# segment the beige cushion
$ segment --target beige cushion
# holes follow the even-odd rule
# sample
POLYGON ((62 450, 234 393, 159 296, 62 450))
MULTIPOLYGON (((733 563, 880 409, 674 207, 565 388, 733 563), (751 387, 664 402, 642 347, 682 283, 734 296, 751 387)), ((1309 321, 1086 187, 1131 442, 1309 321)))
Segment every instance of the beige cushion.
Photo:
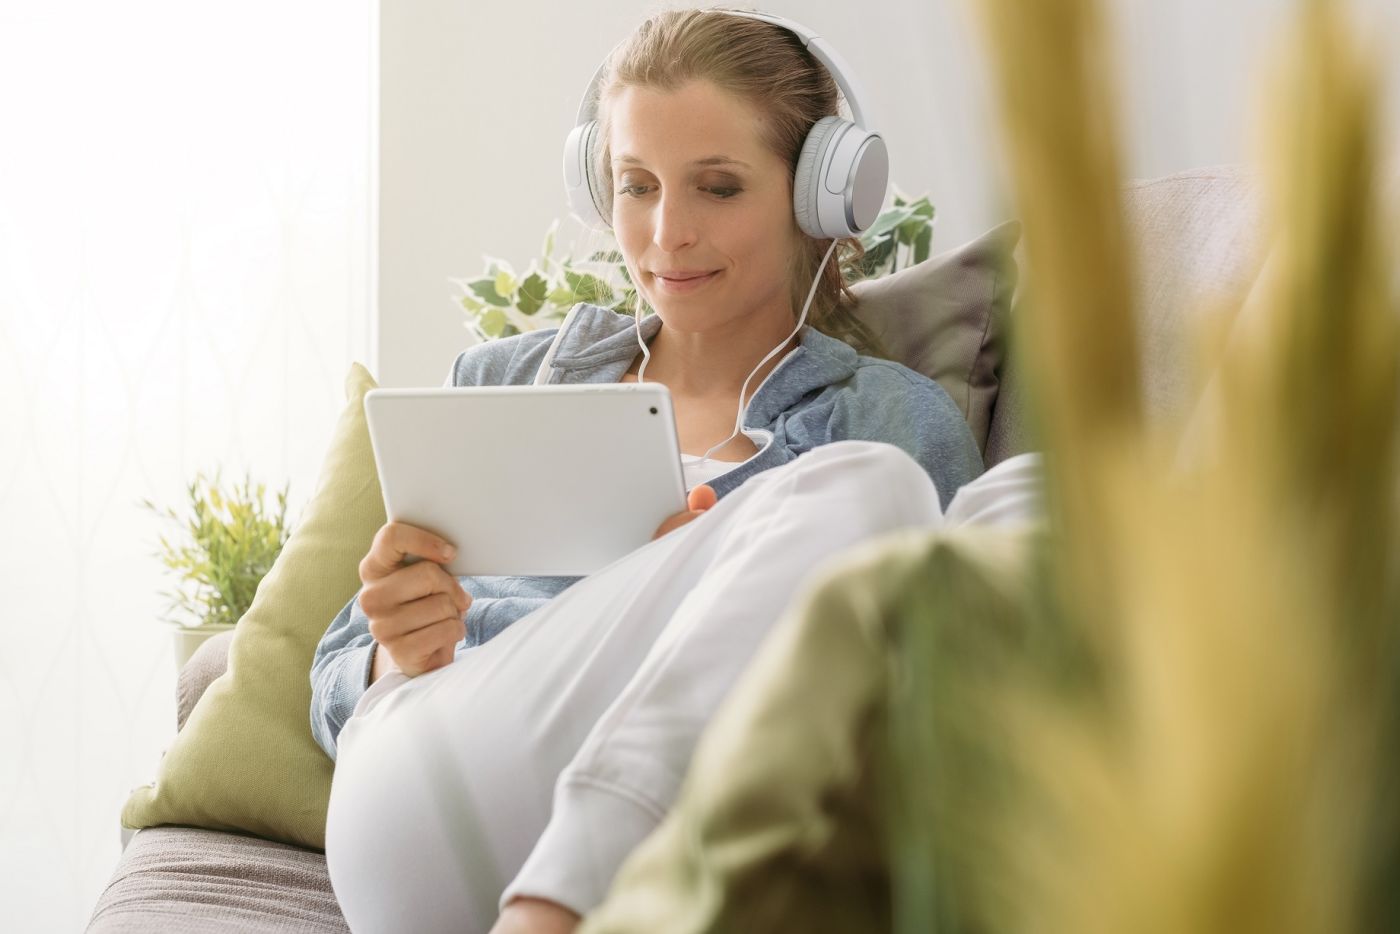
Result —
POLYGON ((1201 315, 1214 314, 1240 301, 1257 275, 1261 257, 1260 208, 1256 181, 1239 165, 1195 169, 1163 178, 1131 182, 1126 186, 1124 204, 1129 233, 1136 250, 1135 293, 1142 366, 1141 379, 1145 408, 1151 418, 1181 418, 1195 403, 1190 362, 1194 356, 1193 333, 1201 315))
MULTIPOLYGON (((1153 419, 1184 419, 1195 403, 1190 362, 1192 334, 1197 315, 1212 313, 1245 295, 1257 272, 1262 252, 1257 182, 1244 167, 1228 165, 1195 169, 1160 178, 1128 182, 1124 188, 1124 213, 1128 236, 1135 249, 1136 264, 1133 280, 1140 350, 1142 394, 1147 413, 1153 419)), ((989 467, 1013 455, 1037 447, 1030 434, 1019 368, 1008 358, 1000 394, 996 400, 984 459, 989 467)), ((1035 274, 1022 264, 1027 281, 1035 274)))
POLYGON ((939 382, 961 409, 981 450, 985 450, 1005 347, 1007 324, 1018 273, 1012 255, 1020 236, 1020 224, 1013 221, 1001 225, 966 244, 885 277, 856 283, 851 287, 859 302, 856 313, 876 334, 897 361, 939 382))
POLYGON ((386 518, 363 410, 363 396, 376 383, 362 366, 353 363, 346 379, 346 401, 322 467, 318 487, 281 554, 258 588, 252 606, 237 625, 230 643, 228 669, 206 689, 159 765, 155 783, 134 790, 122 813, 122 825, 136 828, 172 824, 239 831, 312 848, 322 848, 333 764, 310 735, 310 669, 314 650, 330 622, 359 589, 358 565, 386 518))

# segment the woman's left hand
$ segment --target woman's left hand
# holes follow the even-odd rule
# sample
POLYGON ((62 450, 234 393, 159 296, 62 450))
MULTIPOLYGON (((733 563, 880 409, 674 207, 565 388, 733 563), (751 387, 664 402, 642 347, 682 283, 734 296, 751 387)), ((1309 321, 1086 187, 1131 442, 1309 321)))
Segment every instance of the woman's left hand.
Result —
POLYGON ((690 522, 715 505, 717 501, 717 496, 713 489, 707 485, 701 483, 691 490, 687 497, 687 510, 675 514, 664 521, 653 536, 654 540, 690 522))
POLYGON ((577 926, 581 918, 571 910, 557 903, 548 900, 517 896, 508 903, 491 930, 491 934, 570 934, 577 926))

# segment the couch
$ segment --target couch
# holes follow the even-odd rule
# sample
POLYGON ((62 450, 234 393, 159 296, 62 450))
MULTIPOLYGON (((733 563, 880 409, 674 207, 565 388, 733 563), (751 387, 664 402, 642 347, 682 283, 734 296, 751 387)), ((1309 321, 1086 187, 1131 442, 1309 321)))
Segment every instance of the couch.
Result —
MULTIPOLYGON (((97 934, 124 932, 326 932, 347 930, 331 888, 322 852, 241 834, 181 826, 155 826, 131 834, 109 884, 93 909, 88 931, 97 934)), ((1185 361, 1189 350, 1186 311, 1211 306, 1204 300, 1215 294, 1240 295, 1252 282, 1260 261, 1259 210, 1254 179, 1236 166, 1197 169, 1158 179, 1129 182, 1124 191, 1130 234, 1139 249, 1136 273, 1144 398, 1152 417, 1174 419, 1188 414, 1193 401, 1185 361)), ((988 467, 1031 447, 1026 401, 1015 371, 1014 352, 1001 367, 985 452, 988 467)), ((208 640, 180 672, 177 689, 177 731, 182 728, 206 688, 224 671, 233 631, 208 640)))

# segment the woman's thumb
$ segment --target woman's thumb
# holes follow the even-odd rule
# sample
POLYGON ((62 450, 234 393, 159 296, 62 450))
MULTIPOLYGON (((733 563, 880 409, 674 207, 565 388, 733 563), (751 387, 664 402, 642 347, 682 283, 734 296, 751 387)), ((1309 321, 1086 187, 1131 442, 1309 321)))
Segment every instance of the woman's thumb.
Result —
POLYGON ((701 484, 689 491, 687 499, 687 508, 692 511, 702 512, 714 506, 717 501, 717 496, 713 489, 707 485, 701 484))

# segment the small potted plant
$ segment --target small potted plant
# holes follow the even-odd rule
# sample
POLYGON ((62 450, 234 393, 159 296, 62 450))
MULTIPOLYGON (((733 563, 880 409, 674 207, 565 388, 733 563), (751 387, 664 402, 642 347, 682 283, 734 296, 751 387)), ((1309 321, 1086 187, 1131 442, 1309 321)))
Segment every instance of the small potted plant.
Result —
POLYGON ((181 669, 201 643, 212 635, 232 629, 250 606, 259 583, 273 564, 291 532, 286 524, 287 488, 277 494, 276 512, 264 510, 264 484, 254 486, 246 474, 243 483, 224 491, 217 469, 212 481, 201 471, 187 488, 190 510, 185 516, 142 499, 142 505, 175 524, 182 535, 174 542, 160 535, 161 551, 152 553, 178 576, 178 588, 161 595, 172 598, 166 611, 177 611, 163 618, 174 625, 174 656, 177 669, 181 669))

